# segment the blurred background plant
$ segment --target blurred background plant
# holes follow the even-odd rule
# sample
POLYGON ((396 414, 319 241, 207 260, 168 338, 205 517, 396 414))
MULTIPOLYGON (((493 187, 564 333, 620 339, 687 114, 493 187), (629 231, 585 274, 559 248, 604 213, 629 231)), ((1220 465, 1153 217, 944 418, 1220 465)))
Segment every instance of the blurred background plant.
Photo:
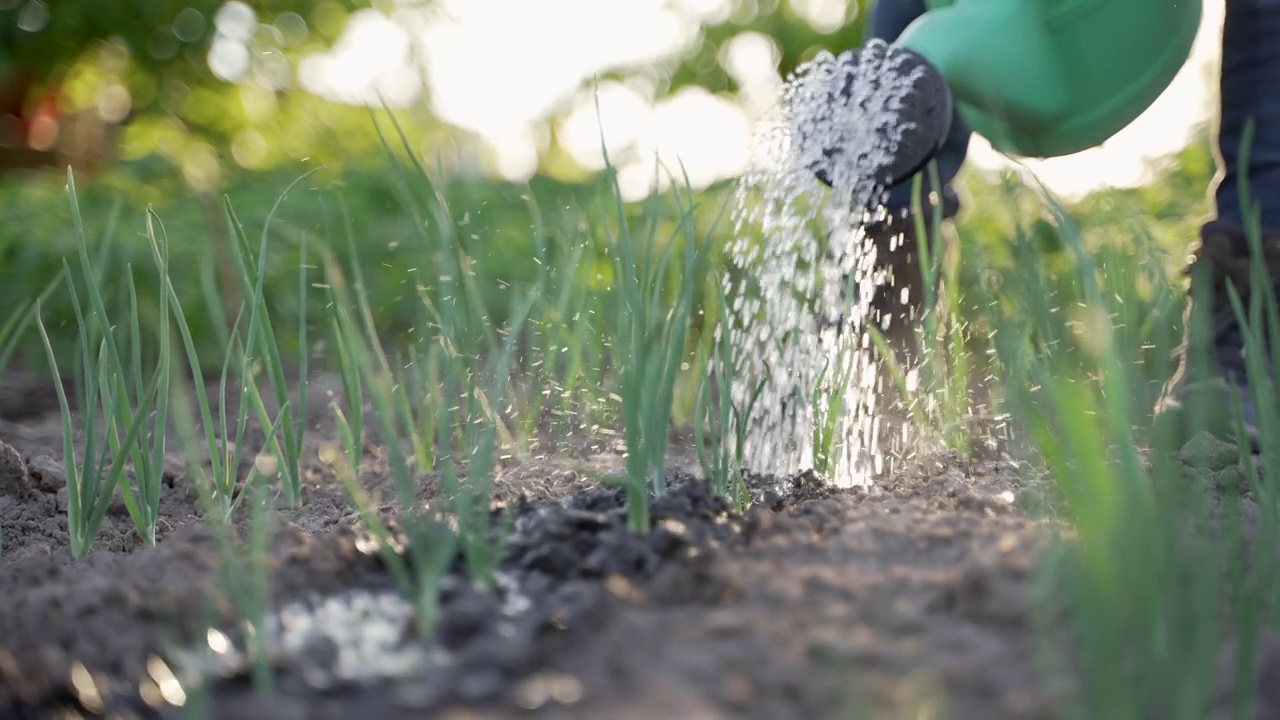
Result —
POLYGON ((862 29, 857 4, 830 0, 687 0, 622 3, 608 9, 580 0, 541 3, 441 0, 110 0, 90 4, 60 0, 0 0, 0 110, 4 168, 68 159, 84 163, 158 155, 180 168, 183 180, 196 191, 216 189, 234 180, 235 169, 260 170, 292 161, 350 161, 378 143, 358 106, 374 102, 413 110, 420 149, 432 154, 448 148, 456 162, 521 180, 536 172, 582 177, 568 160, 600 153, 583 113, 589 77, 598 77, 607 112, 623 114, 631 103, 666 105, 660 125, 709 107, 725 118, 734 103, 758 110, 769 104, 779 68, 790 68, 824 48, 836 50, 856 43, 862 29))
MULTIPOLYGON (((222 219, 220 195, 228 195, 248 226, 261 224, 282 187, 321 166, 280 210, 270 230, 280 238, 267 263, 266 295, 279 302, 285 323, 294 315, 298 238, 353 236, 366 266, 377 269, 369 298, 388 337, 410 330, 414 321, 392 302, 413 292, 411 256, 400 244, 415 236, 413 221, 397 202, 373 116, 393 112, 411 142, 396 151, 415 155, 447 189, 468 234, 485 249, 473 258, 498 284, 532 278, 528 205, 566 210, 565 232, 572 232, 571 208, 588 207, 613 182, 605 177, 604 150, 617 170, 617 186, 638 217, 638 202, 670 185, 654 162, 684 169, 699 206, 721 209, 729 197, 724 191, 748 164, 751 123, 769 109, 787 73, 822 50, 836 52, 861 43, 869 5, 855 0, 550 0, 230 0, 0 0, 0 306, 17 307, 44 291, 74 247, 63 187, 66 166, 74 166, 91 242, 113 249, 104 273, 130 262, 139 274, 139 293, 159 285, 144 276, 153 264, 139 219, 148 205, 161 214, 170 230, 173 266, 190 273, 176 289, 189 308, 221 303, 224 315, 240 302, 230 233, 222 219)), ((1205 190, 1214 172, 1203 117, 1183 114, 1169 152, 1144 146, 1090 174, 1089 194, 1062 171, 1086 240, 1105 244, 1123 219, 1141 215, 1174 266, 1209 206, 1205 190), (1133 161, 1154 155, 1139 183, 1131 179, 1133 161), (1106 191, 1108 181, 1131 187, 1106 191)), ((995 242, 1008 235, 1016 213, 1001 194, 999 174, 1014 171, 977 142, 963 185, 968 201, 960 229, 967 242, 995 242)), ((74 337, 71 306, 57 292, 44 303, 45 323, 54 343, 74 337)), ((191 320, 200 347, 217 349, 226 332, 213 308, 191 320)), ((43 356, 31 335, 14 356, 19 366, 44 367, 43 356)), ((719 242, 732 226, 727 222, 712 232, 717 212, 700 212, 698 235, 719 242)), ((488 299, 496 318, 506 311, 507 299, 495 291, 488 299)), ((1044 233, 1047 262, 1054 263, 1052 233, 1044 233)), ((1185 71, 1194 85, 1204 69, 1197 64, 1185 71)), ((143 297, 141 308, 158 307, 157 298, 143 297)))

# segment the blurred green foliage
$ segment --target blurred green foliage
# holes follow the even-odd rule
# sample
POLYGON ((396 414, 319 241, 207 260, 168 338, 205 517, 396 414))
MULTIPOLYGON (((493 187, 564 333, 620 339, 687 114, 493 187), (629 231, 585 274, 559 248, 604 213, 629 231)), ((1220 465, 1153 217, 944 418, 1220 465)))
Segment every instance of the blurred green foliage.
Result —
MULTIPOLYGON (((1064 206, 1081 225, 1082 239, 1093 247, 1125 243, 1147 238, 1168 255, 1168 270, 1178 272, 1185 261, 1187 248, 1199 238, 1199 226, 1212 215, 1211 189, 1217 170, 1213 155, 1210 128, 1205 124, 1184 149, 1162 160, 1153 167, 1151 181, 1136 187, 1098 190, 1064 206)), ((1029 225, 1047 262, 1056 257, 1066 260, 1052 227, 1036 232, 1036 223, 1048 223, 1041 201, 1027 186, 1024 179, 1012 174, 996 178, 966 168, 961 178, 967 194, 966 205, 959 219, 960 233, 970 242, 990 242, 989 238, 1006 238, 1016 224, 1029 225)), ((998 246, 990 249, 989 255, 999 259, 1002 255, 998 246)))
MULTIPOLYGON (((404 188, 383 164, 370 169, 355 167, 314 175, 284 200, 269 229, 266 296, 286 325, 298 316, 295 303, 300 241, 305 233, 313 261, 327 250, 344 263, 349 241, 362 262, 370 302, 388 339, 414 332, 416 287, 432 270, 420 267, 421 249, 413 246, 417 234, 414 217, 405 210, 404 188)), ((154 207, 171 241, 172 268, 187 268, 176 287, 203 350, 216 353, 221 342, 216 305, 233 305, 234 296, 229 239, 218 197, 180 192, 162 160, 148 159, 120 163, 77 191, 87 231, 108 275, 132 272, 138 279, 139 301, 144 308, 156 308, 158 286, 143 225, 145 208, 154 207)), ((571 184, 539 176, 526 184, 504 183, 483 178, 453 180, 439 186, 453 212, 461 242, 481 273, 498 281, 485 289, 488 312, 501 319, 510 307, 507 287, 532 280, 536 221, 549 236, 566 243, 605 242, 594 226, 612 215, 607 177, 571 184)), ((0 178, 0 278, 0 307, 17 307, 21 299, 34 297, 76 251, 64 184, 50 174, 0 178)), ((243 175, 227 193, 250 237, 260 237, 266 218, 285 187, 307 169, 296 165, 243 175)), ((65 293, 57 293, 44 305, 44 321, 52 335, 71 340, 75 318, 65 293)), ((701 193, 700 230, 709 231, 731 194, 717 186, 701 193)), ((20 351, 17 362, 34 360, 39 369, 39 356, 20 351)), ((115 301, 126 302, 123 283, 107 284, 121 291, 115 301)), ((607 279, 608 268, 600 268, 596 282, 607 279)), ((309 317, 323 317, 323 307, 314 307, 309 317)), ((429 188, 415 187, 413 193, 432 192, 429 188)))
MULTIPOLYGON (((297 76, 301 59, 332 47, 343 34, 353 11, 369 8, 390 14, 408 5, 430 9, 430 0, 406 3, 383 0, 258 0, 248 2, 213 0, 0 0, 0 89, 0 96, 17 92, 27 105, 53 91, 65 111, 96 110, 111 122, 127 121, 121 154, 130 160, 154 153, 165 157, 180 173, 189 188, 201 191, 224 187, 237 180, 233 168, 264 169, 305 158, 328 164, 366 159, 378 144, 361 109, 325 101, 299 90, 297 76)), ((727 96, 740 91, 726 68, 726 47, 745 32, 769 39, 782 76, 821 49, 838 51, 861 43, 865 8, 855 0, 822 3, 803 0, 729 0, 720 16, 703 16, 701 37, 679 54, 645 67, 603 68, 599 77, 621 79, 638 74, 656 80, 658 98, 693 84, 727 96)), ((435 119, 426 103, 418 105, 413 133, 428 154, 451 145, 458 135, 435 119)), ((558 159, 553 138, 545 154, 558 159)), ((620 28, 596 28, 592 32, 625 32, 620 28)), ((554 159, 544 170, 564 167, 554 159)))
MULTIPOLYGON (((287 324, 295 291, 299 240, 305 232, 313 248, 330 247, 341 258, 350 240, 363 263, 371 302, 388 339, 413 332, 415 286, 425 269, 417 267, 416 231, 402 201, 403 188, 381 162, 365 167, 353 166, 315 174, 284 201, 271 230, 267 295, 287 324)), ((145 207, 154 207, 172 240, 173 267, 190 269, 178 288, 186 308, 202 308, 234 294, 220 273, 230 272, 227 239, 216 196, 185 194, 165 162, 153 157, 119 164, 80 190, 80 203, 91 240, 110 244, 111 272, 135 271, 143 295, 155 291, 143 224, 145 207)), ((486 291, 489 311, 499 318, 510 305, 503 288, 531 278, 535 222, 551 235, 570 242, 603 242, 593 228, 610 213, 606 177, 569 183, 542 176, 521 184, 458 177, 441 183, 440 188, 452 208, 462 243, 484 274, 498 281, 486 291)), ((1210 207, 1207 192, 1214 170, 1207 134, 1170 161, 1148 187, 1099 192, 1067 207, 1081 224, 1083 238, 1095 247, 1130 247, 1150 236, 1166 257, 1168 271, 1176 272, 1210 207)), ((0 179, 0 307, 17 307, 22 300, 37 296, 75 247, 63 182, 51 175, 0 179)), ((1033 196, 1017 178, 1000 178, 970 169, 961 177, 966 204, 957 224, 964 245, 981 244, 986 258, 999 263, 1015 222, 1045 222, 1033 196)), ((227 192, 250 236, 257 237, 280 192, 309 166, 297 163, 266 171, 241 174, 227 192)), ((722 244, 733 226, 723 218, 726 205, 732 201, 732 185, 727 182, 696 194, 701 234, 722 244)), ((45 306, 45 323, 54 334, 72 332, 73 316, 64 294, 56 294, 45 306)), ((217 349, 219 335, 212 312, 193 312, 193 328, 207 348, 217 349)), ((1044 243, 1040 260, 1048 269, 1069 270, 1070 257, 1052 243, 1044 243)), ((981 283, 980 268, 962 267, 962 283, 971 288, 981 283)), ((598 282, 608 277, 608 268, 600 268, 598 282)), ((154 307, 153 298, 143 297, 143 306, 154 307)), ((313 308, 312 317, 323 317, 322 308, 313 308)))
MULTIPOLYGON (((271 206, 288 182, 319 164, 326 167, 285 202, 271 232, 268 297, 278 285, 285 306, 296 281, 298 238, 341 249, 353 237, 371 283, 370 297, 387 337, 412 331, 412 317, 401 301, 413 297, 417 269, 403 246, 415 236, 414 219, 404 211, 373 120, 383 111, 335 104, 298 90, 292 79, 272 86, 272 56, 285 59, 292 74, 299 57, 328 48, 342 35, 351 12, 362 7, 391 8, 380 0, 265 0, 248 5, 211 0, 0 0, 0 79, 21 69, 41 84, 60 83, 70 107, 94 107, 108 86, 124 86, 131 100, 122 161, 79 183, 81 206, 92 237, 109 244, 112 272, 148 273, 152 265, 141 229, 145 207, 154 206, 172 238, 173 265, 192 272, 178 290, 186 307, 207 307, 235 291, 225 284, 227 242, 218 195, 228 194, 249 233, 258 234, 271 206), (220 32, 241 33, 251 65, 240 83, 221 80, 209 67, 210 47, 220 32), (48 12, 44 18, 30 16, 36 4, 48 12)), ((395 113, 417 146, 407 149, 433 167, 454 210, 469 250, 488 276, 514 283, 531 273, 532 202, 551 233, 593 242, 591 229, 607 179, 580 172, 545 174, 524 185, 493 181, 467 166, 456 135, 422 103, 395 113)), ((603 76, 623 79, 631 72, 663 77, 659 94, 695 84, 724 95, 741 91, 725 67, 724 49, 742 33, 756 33, 772 41, 782 77, 820 49, 837 52, 861 43, 867 7, 852 1, 818 19, 811 0, 732 0, 727 14, 706 20, 701 38, 684 53, 654 67, 615 69, 603 76)), ((1092 243, 1132 240, 1135 218, 1166 248, 1172 270, 1209 209, 1206 190, 1214 172, 1207 132, 1178 156, 1147 187, 1098 193, 1071 207, 1092 243)), ((39 293, 74 247, 61 175, 0 175, 0 307, 14 307, 39 293)), ((992 244, 994 259, 1021 212, 1035 212, 1038 202, 1010 203, 1000 180, 969 170, 964 176, 968 200, 959 228, 966 243, 992 244)), ((698 193, 699 222, 711 227, 730 198, 727 183, 698 193)), ((73 328, 70 308, 53 301, 45 306, 45 324, 56 334, 73 328)), ((210 348, 218 344, 217 314, 193 314, 193 329, 210 348)), ((508 307, 499 282, 487 300, 496 317, 508 307)), ((1045 244, 1045 263, 1066 262, 1049 242, 1045 244)), ((149 292, 155 285, 140 277, 139 288, 149 292)), ((720 223, 719 239, 731 224, 720 223)))
POLYGON ((375 143, 365 113, 357 108, 332 104, 298 90, 295 76, 299 59, 330 47, 343 32, 350 11, 370 5, 367 0, 259 0, 250 4, 217 0, 0 0, 0 97, 17 108, 0 106, 0 113, 27 110, 40 99, 54 96, 63 112, 95 112, 109 123, 125 122, 122 153, 127 159, 159 154, 178 172, 188 188, 203 191, 225 186, 235 178, 225 170, 235 166, 257 169, 307 157, 330 162, 341 156, 357 157, 368 148, 335 142, 335 136, 351 136, 375 143))
POLYGON ((149 74, 157 85, 178 78, 194 84, 212 81, 206 58, 211 42, 217 34, 243 33, 257 51, 302 51, 326 46, 338 38, 348 12, 369 4, 364 0, 254 0, 252 9, 246 4, 211 0, 0 0, 0 75, 20 73, 29 77, 36 86, 45 86, 70 71, 103 43, 112 46, 117 68, 126 62, 142 73, 149 74))

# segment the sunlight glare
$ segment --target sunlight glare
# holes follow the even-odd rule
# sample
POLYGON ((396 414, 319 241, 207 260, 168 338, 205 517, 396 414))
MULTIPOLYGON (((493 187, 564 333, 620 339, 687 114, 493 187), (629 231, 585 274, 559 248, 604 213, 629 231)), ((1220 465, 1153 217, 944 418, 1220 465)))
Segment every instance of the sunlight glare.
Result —
POLYGON ((580 95, 575 106, 559 124, 557 135, 559 142, 579 166, 589 170, 599 170, 605 167, 601 146, 602 135, 605 147, 613 163, 624 162, 633 157, 642 132, 642 126, 649 122, 652 109, 648 100, 632 87, 616 81, 607 81, 600 84, 594 93, 589 89, 580 95))
POLYGON ((308 55, 299 66, 299 79, 304 89, 315 94, 348 103, 380 105, 384 99, 391 106, 404 106, 420 96, 421 80, 412 60, 412 45, 410 37, 404 28, 380 11, 367 9, 352 14, 343 34, 328 53, 308 55))
MULTIPOLYGON (((433 109, 438 118, 477 137, 494 152, 494 169, 506 178, 521 179, 536 171, 540 146, 533 130, 558 117, 557 138, 570 156, 586 170, 601 169, 600 123, 628 197, 642 197, 653 184, 655 152, 675 172, 682 160, 696 188, 744 170, 750 141, 748 120, 762 116, 776 100, 781 84, 778 43, 766 35, 745 30, 723 44, 717 58, 733 82, 737 102, 691 87, 654 103, 652 88, 665 86, 664 65, 697 43, 700 24, 723 21, 734 5, 727 0, 475 0, 439 0, 428 8, 398 7, 392 17, 373 9, 356 12, 333 51, 304 58, 299 73, 303 88, 331 99, 360 104, 378 101, 379 91, 395 106, 415 100, 425 79, 433 109), (616 70, 633 76, 624 82, 605 80, 599 84, 601 118, 596 115, 592 78, 616 70)), ((1216 111, 1216 64, 1223 9, 1210 2, 1192 56, 1171 86, 1146 113, 1102 146, 1065 158, 1024 161, 1050 189, 1070 199, 1099 188, 1133 186, 1150 179, 1155 161, 1179 150, 1216 111)), ((223 78, 242 75, 250 62, 243 38, 253 11, 233 1, 217 17, 219 36, 210 54, 210 66, 223 78)), ((804 0, 795 5, 804 20, 822 31, 841 24, 858 12, 858 4, 841 0, 804 0)), ((973 139, 968 164, 977 171, 1013 167, 981 138, 973 139)))
POLYGON ((532 178, 538 168, 540 154, 536 134, 530 125, 517 130, 488 138, 488 144, 495 156, 495 169, 502 178, 511 182, 524 182, 532 178))
POLYGON ((776 41, 764 34, 752 31, 746 31, 736 35, 722 46, 719 56, 719 62, 739 90, 740 99, 748 116, 753 119, 761 118, 775 102, 782 90, 783 84, 779 69, 781 50, 776 41))
POLYGON ((697 23, 664 0, 641 0, 602 2, 598 0, 545 0, 535 3, 524 0, 440 0, 422 38, 428 83, 436 112, 442 120, 481 135, 499 135, 550 115, 595 73, 624 68, 641 68, 673 55, 697 39, 697 23))
POLYGON ((792 7, 796 13, 802 18, 814 29, 821 33, 828 34, 837 32, 852 18, 857 16, 859 8, 856 0, 793 0, 792 7))
POLYGON ((558 137, 561 144, 582 167, 595 171, 604 167, 601 145, 602 130, 610 160, 619 169, 619 181, 624 197, 629 200, 643 199, 653 188, 666 189, 669 185, 668 171, 682 184, 684 173, 694 188, 702 188, 714 182, 733 177, 745 171, 749 158, 750 124, 739 106, 700 87, 686 87, 652 105, 635 90, 620 83, 612 82, 599 86, 599 114, 596 109, 596 94, 584 92, 574 109, 559 127, 558 137), (665 166, 662 170, 655 167, 655 157, 665 166))

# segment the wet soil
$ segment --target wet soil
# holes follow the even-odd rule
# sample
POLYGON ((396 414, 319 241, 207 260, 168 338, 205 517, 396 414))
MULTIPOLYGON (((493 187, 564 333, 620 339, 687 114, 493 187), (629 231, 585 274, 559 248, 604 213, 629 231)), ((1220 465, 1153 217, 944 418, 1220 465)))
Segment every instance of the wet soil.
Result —
MULTIPOLYGON (((111 505, 92 554, 74 561, 68 550, 60 429, 56 415, 13 399, 0 405, 0 718, 37 718, 106 713, 129 717, 299 718, 696 718, 1047 717, 1051 714, 1034 665, 1026 603, 1043 527, 1031 511, 1037 496, 1010 461, 995 455, 969 462, 944 454, 918 458, 871 489, 833 490, 814 478, 752 478, 753 507, 740 514, 699 482, 687 438, 674 437, 668 494, 653 504, 654 530, 643 536, 628 532, 621 493, 595 480, 622 467, 621 441, 588 439, 505 460, 496 477, 499 500, 512 519, 495 588, 477 587, 458 564, 445 579, 438 624, 429 643, 416 642, 410 612, 332 473, 319 457, 335 435, 322 416, 326 385, 316 381, 301 508, 276 507, 268 556, 273 623, 272 696, 255 694, 232 615, 233 599, 220 588, 218 546, 176 461, 165 484, 159 542, 143 547, 121 502, 111 505), (205 671, 219 673, 203 690, 188 680, 200 647, 205 671)), ((388 513, 394 498, 383 455, 372 444, 358 480, 388 513)), ((433 497, 435 478, 421 474, 422 497, 433 497)))

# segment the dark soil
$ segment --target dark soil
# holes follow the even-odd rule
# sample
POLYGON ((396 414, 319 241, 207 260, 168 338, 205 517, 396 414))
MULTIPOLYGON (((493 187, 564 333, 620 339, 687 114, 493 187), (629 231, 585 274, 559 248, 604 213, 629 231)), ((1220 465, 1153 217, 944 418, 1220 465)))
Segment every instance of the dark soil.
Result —
MULTIPOLYGON (((389 573, 357 527, 355 514, 318 452, 334 436, 318 410, 307 446, 307 480, 300 509, 278 508, 269 554, 270 589, 281 636, 272 658, 275 691, 269 700, 253 692, 249 667, 234 650, 214 657, 223 675, 203 693, 170 678, 192 668, 190 650, 211 645, 210 623, 237 639, 230 600, 219 591, 217 546, 175 461, 162 503, 163 524, 156 547, 142 547, 122 504, 112 505, 90 557, 73 561, 67 546, 60 427, 45 399, 27 389, 28 399, 0 398, 0 631, 0 718, 64 717, 66 713, 180 717, 198 708, 214 718, 748 718, 764 720, 883 717, 1032 718, 1051 715, 1034 666, 1026 598, 1041 531, 1028 509, 1032 497, 1008 461, 962 462, 945 454, 920 459, 871 489, 834 490, 807 476, 776 483, 754 478, 755 506, 739 515, 694 479, 687 445, 673 448, 670 493, 653 504, 654 531, 645 537, 627 532, 621 493, 597 486, 592 475, 621 467, 617 441, 561 447, 500 468, 498 496, 514 517, 495 589, 477 588, 458 568, 446 579, 439 623, 430 644, 413 642, 413 627, 389 573)), ((371 447, 359 480, 386 510, 393 504, 390 482, 377 447, 371 447)), ((422 475, 423 496, 434 495, 434 477, 422 475)))

